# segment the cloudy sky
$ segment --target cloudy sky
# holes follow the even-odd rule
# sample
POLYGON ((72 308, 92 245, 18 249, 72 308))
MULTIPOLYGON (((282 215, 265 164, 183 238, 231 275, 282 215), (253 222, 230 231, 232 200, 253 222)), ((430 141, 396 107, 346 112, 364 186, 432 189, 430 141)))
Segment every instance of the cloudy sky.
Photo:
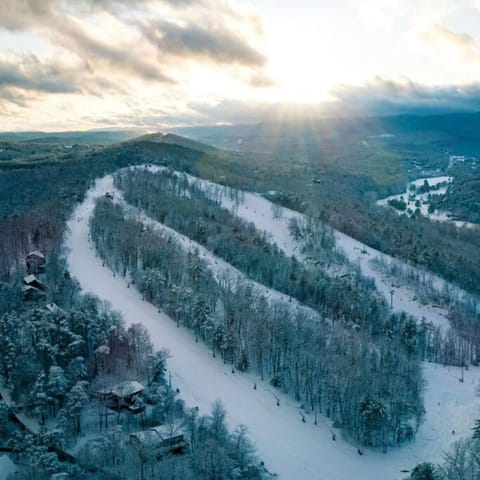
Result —
POLYGON ((428 112, 459 110, 480 110, 480 0, 121 0, 0 0, 0 130, 56 130, 140 126, 155 130, 170 126, 257 121, 275 110, 301 109, 321 114, 428 112))

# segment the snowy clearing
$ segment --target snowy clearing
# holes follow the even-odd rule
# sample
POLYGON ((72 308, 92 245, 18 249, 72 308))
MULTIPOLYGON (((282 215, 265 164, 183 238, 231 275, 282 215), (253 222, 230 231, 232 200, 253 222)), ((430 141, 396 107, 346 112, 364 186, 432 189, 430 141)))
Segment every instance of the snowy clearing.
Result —
MULTIPOLYGON (((465 372, 465 383, 459 383, 460 370, 454 367, 446 368, 432 364, 425 364, 424 370, 427 386, 425 397, 426 418, 417 435, 415 443, 392 450, 388 454, 367 450, 363 456, 357 455, 356 447, 338 437, 333 442, 328 420, 323 417, 316 427, 310 414, 306 416, 307 423, 302 423, 298 404, 287 396, 281 394, 252 374, 232 373, 231 368, 213 357, 205 345, 194 342, 193 334, 183 328, 176 328, 175 322, 142 299, 141 295, 133 288, 128 288, 127 281, 102 265, 89 239, 89 220, 96 198, 111 190, 111 176, 97 181, 93 189, 89 190, 85 200, 76 209, 68 223, 69 231, 66 240, 68 265, 71 273, 79 282, 83 290, 111 303, 114 309, 122 314, 127 324, 142 323, 150 332, 155 348, 168 348, 172 354, 168 362, 174 386, 179 388, 181 396, 189 406, 197 406, 205 414, 215 399, 221 399, 227 410, 231 427, 241 423, 246 425, 261 457, 271 471, 277 472, 282 479, 342 480, 401 479, 407 475, 402 470, 408 470, 421 461, 441 462, 443 453, 454 440, 469 434, 473 420, 480 415, 480 406, 474 392, 480 375, 478 367, 465 372), (281 400, 277 408, 275 395, 281 400), (255 381, 258 389, 252 389, 255 381)), ((289 254, 295 254, 297 247, 288 234, 288 215, 300 215, 285 209, 282 219, 273 219, 270 210, 272 204, 259 196, 245 193, 246 202, 238 206, 238 214, 271 233, 273 239, 289 254)), ((364 249, 371 254, 375 252, 348 237, 337 234, 342 247, 354 257, 367 258, 361 265, 368 264, 368 255, 359 254, 360 249, 364 249)), ((426 309, 427 316, 432 317, 434 313, 426 309)), ((411 303, 404 303, 411 310, 411 303)))
MULTIPOLYGON (((433 212, 429 212, 429 196, 441 195, 445 195, 449 184, 453 182, 453 177, 448 176, 433 177, 421 178, 408 183, 405 192, 387 197, 377 201, 377 205, 384 207, 389 207, 389 201, 394 200, 400 201, 401 200, 405 201, 407 208, 414 212, 418 208, 422 215, 434 221, 445 222, 449 222, 459 227, 473 228, 479 225, 465 221, 452 220, 450 212, 437 210, 433 212), (423 186, 426 180, 431 188, 445 182, 448 186, 443 186, 425 193, 418 193, 417 189, 423 186), (415 192, 409 189, 414 186, 415 192), (415 204, 418 200, 419 204, 415 204)), ((405 214, 407 213, 393 208, 399 214, 405 214)))

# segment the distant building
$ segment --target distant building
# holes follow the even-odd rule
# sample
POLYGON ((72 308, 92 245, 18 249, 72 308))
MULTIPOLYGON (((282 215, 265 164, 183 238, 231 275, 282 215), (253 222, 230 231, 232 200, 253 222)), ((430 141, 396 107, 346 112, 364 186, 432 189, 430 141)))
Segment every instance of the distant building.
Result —
POLYGON ((28 286, 24 286, 23 289, 23 298, 24 302, 32 301, 36 301, 44 299, 46 293, 35 288, 28 286))
POLYGON ((23 297, 24 301, 33 301, 43 299, 45 296, 45 291, 47 290, 47 286, 39 280, 32 273, 23 278, 24 285, 23 290, 23 297))
POLYGON ((138 413, 144 410, 144 404, 138 401, 145 388, 139 381, 125 381, 110 388, 101 390, 97 392, 99 396, 105 403, 107 407, 118 411, 119 410, 125 409, 133 413, 138 413))
POLYGON ((139 454, 142 457, 146 456, 150 457, 161 457, 167 455, 183 454, 186 450, 187 446, 184 434, 181 428, 177 426, 162 425, 142 431, 130 434, 129 443, 139 454))
POLYGON ((45 270, 46 259, 42 252, 36 250, 27 254, 25 258, 26 267, 29 274, 36 273, 43 273, 45 270))
POLYGON ((46 291, 47 287, 44 283, 37 279, 35 275, 31 274, 30 274, 23 278, 23 280, 25 285, 36 289, 42 291, 46 291))
POLYGON ((46 310, 55 315, 62 314, 65 312, 57 305, 53 302, 48 304, 45 307, 46 310))

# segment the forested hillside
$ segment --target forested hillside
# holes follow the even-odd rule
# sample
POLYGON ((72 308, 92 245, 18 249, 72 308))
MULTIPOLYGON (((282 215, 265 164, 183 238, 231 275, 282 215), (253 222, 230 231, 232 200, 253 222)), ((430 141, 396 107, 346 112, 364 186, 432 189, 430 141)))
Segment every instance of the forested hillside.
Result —
MULTIPOLYGON (((119 273, 129 273, 146 298, 161 306, 178 322, 191 328, 216 352, 221 352, 224 359, 240 369, 257 371, 274 385, 309 403, 311 409, 331 417, 353 439, 367 446, 388 446, 411 439, 415 430, 408 427, 410 418, 418 424, 421 420, 421 380, 418 361, 421 354, 417 346, 417 332, 412 319, 390 315, 384 302, 375 298, 371 285, 359 275, 355 280, 329 278, 318 268, 306 268, 296 260, 287 258, 263 239, 254 228, 222 209, 199 188, 191 187, 185 179, 167 172, 153 174, 145 171, 127 170, 116 178, 117 184, 127 189, 127 199, 146 207, 150 214, 194 238, 256 280, 278 289, 318 310, 331 324, 292 314, 284 308, 269 304, 266 298, 253 294, 246 285, 216 284, 199 257, 175 247, 173 238, 149 231, 141 222, 124 218, 125 213, 108 200, 101 200, 97 206, 92 225, 92 236, 102 257, 119 273), (407 394, 401 403, 410 407, 397 409, 399 391, 407 394), (250 244, 253 240, 257 247, 252 257, 250 244), (223 314, 216 310, 220 299, 223 314), (343 380, 340 387, 335 379, 341 376, 343 380), (258 251, 265 253, 258 258, 258 251)), ((326 242, 325 249, 333 248, 326 242)))
MULTIPOLYGON (((368 279, 337 249, 330 225, 342 225, 348 234, 368 237, 370 244, 457 282, 474 293, 476 288, 477 233, 419 219, 415 223, 370 205, 368 192, 380 187, 367 177, 329 172, 311 184, 310 190, 299 189, 309 174, 291 175, 289 170, 275 170, 267 163, 261 167, 248 155, 211 150, 197 151, 173 144, 139 141, 108 147, 81 148, 72 153, 48 146, 38 159, 34 147, 9 147, 14 154, 0 171, 1 316, 1 361, 5 395, 24 406, 25 415, 39 426, 55 431, 55 440, 31 432, 24 435, 9 421, 3 438, 21 460, 37 469, 25 471, 38 477, 65 471, 82 479, 92 462, 103 467, 90 478, 106 478, 123 469, 131 472, 132 478, 144 478, 144 469, 126 443, 129 432, 153 427, 170 415, 193 427, 193 433, 204 440, 180 460, 148 463, 159 478, 167 471, 188 478, 208 478, 212 468, 224 468, 222 476, 235 471, 239 478, 260 478, 265 475, 242 430, 218 438, 209 428, 224 414, 218 405, 212 416, 190 420, 196 413, 183 405, 162 376, 160 394, 172 399, 166 406, 155 397, 159 385, 151 384, 150 360, 142 355, 151 353, 147 332, 123 325, 121 319, 94 299, 81 296, 59 256, 67 218, 92 186, 94 179, 129 165, 151 163, 209 177, 222 183, 267 192, 266 197, 310 214, 308 221, 290 224, 290 232, 302 246, 298 253, 316 260, 306 263, 286 254, 253 225, 220 206, 219 190, 208 190, 167 168, 155 175, 144 168, 117 172, 114 184, 124 192, 127 201, 156 220, 192 239, 245 274, 244 282, 220 281, 198 252, 185 250, 172 236, 152 228, 107 197, 98 202, 91 226, 92 239, 106 266, 127 279, 151 302, 169 315, 178 326, 188 328, 233 370, 259 374, 262 380, 299 401, 312 416, 324 416, 362 451, 364 446, 383 450, 413 440, 423 417, 421 360, 458 365, 477 361, 478 317, 475 300, 450 299, 452 328, 446 333, 426 322, 393 312, 368 279), (96 390, 104 381, 106 367, 115 380, 136 377, 146 385, 145 412, 133 419, 122 413, 116 421, 123 433, 103 430, 96 390), (36 248, 46 255, 48 268, 41 278, 47 287, 46 295, 26 302, 20 282, 26 272, 25 255, 36 248), (271 288, 316 311, 313 316, 272 301, 271 288), (251 280, 266 286, 265 295, 252 288, 251 280), (81 438, 85 432, 96 433, 91 445, 81 438), (94 446, 104 452, 93 458, 88 450, 94 446), (84 373, 76 377, 72 372, 75 365, 84 373), (214 463, 204 462, 207 455, 215 455, 214 463), (74 468, 69 464, 72 456, 78 461, 74 468), (98 349, 109 353, 100 359, 98 349), (14 435, 16 444, 6 441, 14 435)), ((2 407, 7 418, 12 418, 12 409, 2 407)), ((282 215, 278 206, 270 215, 282 215)))
MULTIPOLYGON (((58 156, 59 148, 44 147, 46 154, 54 156, 47 161, 35 157, 36 147, 12 147, 8 147, 16 153, 14 170, 8 166, 0 173, 0 247, 1 251, 0 316, 0 372, 1 446, 7 451, 13 452, 15 460, 25 465, 15 478, 45 479, 57 474, 66 474, 68 478, 122 478, 127 471, 130 478, 144 479, 148 468, 150 478, 163 478, 165 474, 186 478, 210 478, 212 469, 220 476, 236 474, 236 478, 262 478, 266 473, 259 462, 243 428, 229 433, 225 423, 226 412, 220 404, 213 407, 212 415, 199 415, 192 405, 185 406, 165 380, 167 353, 153 353, 148 334, 141 326, 125 327, 119 316, 93 298, 81 295, 77 284, 70 277, 60 253, 67 218, 71 215, 73 206, 83 198, 93 179, 132 161, 121 148, 113 150, 96 148, 58 156), (189 433, 197 442, 179 459, 151 452, 146 456, 129 445, 129 433, 136 430, 142 431, 166 422, 189 427, 189 433), (143 412, 137 416, 118 411, 115 415, 103 405, 98 395, 99 389, 133 377, 145 383, 146 389, 136 408, 143 412), (26 275, 25 255, 35 249, 41 250, 46 256, 46 271, 38 274, 42 288, 29 298, 20 280, 26 275)), ((165 145, 161 161, 179 155, 174 146, 165 145)))

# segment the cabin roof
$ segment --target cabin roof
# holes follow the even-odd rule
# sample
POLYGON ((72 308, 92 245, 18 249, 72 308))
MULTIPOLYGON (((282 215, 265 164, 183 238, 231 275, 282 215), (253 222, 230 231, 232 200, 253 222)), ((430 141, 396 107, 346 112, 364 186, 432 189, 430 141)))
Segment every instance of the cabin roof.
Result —
POLYGON ((130 437, 137 440, 140 444, 144 445, 154 445, 179 436, 183 436, 183 431, 178 425, 174 426, 166 425, 161 425, 154 427, 150 428, 144 431, 135 432, 130 434, 130 437))
POLYGON ((118 384, 108 389, 104 389, 98 392, 99 393, 105 395, 113 395, 119 398, 125 398, 138 393, 142 392, 145 388, 139 381, 134 380, 132 381, 125 381, 118 384))
POLYGON ((55 314, 63 313, 64 311, 55 303, 54 302, 47 304, 45 307, 50 313, 55 314))
POLYGON ((28 285, 37 280, 35 276, 36 275, 30 274, 24 277, 24 283, 28 285))
POLYGON ((34 256, 44 260, 45 258, 44 254, 38 250, 34 250, 36 251, 29 252, 26 256, 28 258, 32 256, 34 256))

